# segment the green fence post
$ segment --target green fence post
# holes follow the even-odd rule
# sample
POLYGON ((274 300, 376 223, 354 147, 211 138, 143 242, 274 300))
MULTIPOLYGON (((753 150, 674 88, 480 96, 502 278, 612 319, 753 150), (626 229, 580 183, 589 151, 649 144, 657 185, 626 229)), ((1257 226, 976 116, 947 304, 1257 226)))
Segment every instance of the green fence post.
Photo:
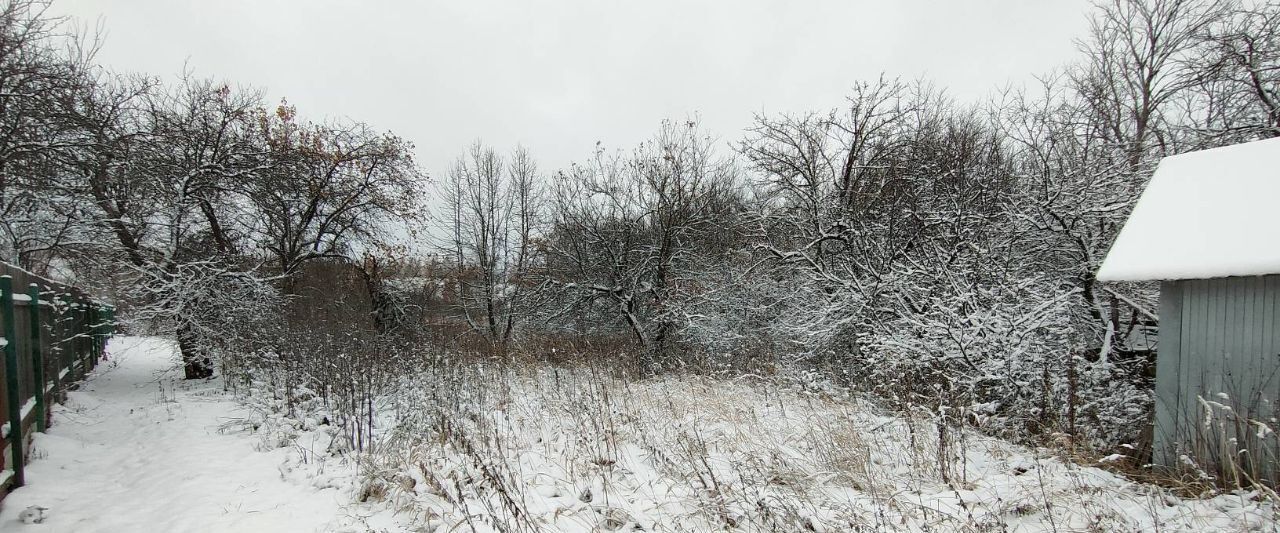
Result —
POLYGON ((104 309, 100 304, 94 303, 94 332, 96 341, 95 345, 96 349, 95 356, 95 366, 101 362, 105 354, 106 338, 104 334, 103 319, 104 321, 104 309))
POLYGON ((101 338, 99 332, 99 310, 95 302, 90 301, 86 303, 89 317, 89 329, 91 341, 90 345, 92 361, 92 367, 95 369, 101 358, 101 338))
POLYGON ((96 338, 94 329, 95 319, 94 309, 90 301, 86 300, 83 304, 87 342, 87 355, 88 361, 87 370, 91 370, 95 368, 97 363, 96 356, 97 351, 96 346, 96 338))
POLYGON ((84 306, 84 302, 77 297, 76 302, 76 346, 77 354, 81 360, 81 380, 93 369, 93 339, 88 328, 88 310, 84 306))
POLYGON ((73 366, 67 357, 68 349, 65 342, 67 337, 65 320, 66 316, 66 311, 62 295, 55 289, 52 294, 51 300, 53 304, 51 314, 53 326, 51 340, 52 351, 51 355, 55 356, 57 361, 55 365, 58 369, 54 376, 58 399, 62 401, 64 394, 65 378, 62 373, 63 369, 68 369, 67 377, 73 377, 70 370, 73 366))
POLYGON ((98 362, 97 357, 98 349, 97 351, 96 321, 96 310, 90 300, 86 300, 84 304, 86 320, 86 330, 88 334, 89 366, 90 371, 96 367, 98 362))
POLYGON ((62 317, 60 300, 56 288, 52 286, 49 295, 49 329, 50 351, 44 355, 52 360, 53 373, 50 388, 54 402, 63 401, 63 381, 62 370, 68 366, 65 362, 65 352, 61 341, 64 337, 61 321, 62 317))
POLYGON ((78 340, 76 337, 79 331, 76 318, 77 316, 74 306, 74 300, 68 296, 63 313, 64 317, 64 344, 69 362, 67 366, 70 370, 69 377, 71 382, 78 379, 75 372, 77 365, 82 361, 81 352, 78 348, 78 340))
POLYGON ((100 359, 105 360, 107 344, 110 336, 110 331, 108 326, 109 322, 109 307, 105 304, 101 304, 99 310, 99 322, 98 331, 100 336, 101 350, 100 359))
POLYGON ((105 356, 105 348, 108 341, 116 334, 115 315, 115 307, 112 305, 106 305, 104 308, 104 358, 105 356))
POLYGON ((21 414, 21 398, 19 390, 15 313, 11 275, 0 276, 0 309, 3 313, 3 331, 5 342, 4 349, 5 385, 8 403, 9 432, 6 437, 11 445, 12 468, 14 472, 14 488, 19 487, 25 484, 21 414))
POLYGON ((34 381, 36 387, 34 392, 36 421, 36 431, 45 432, 47 419, 45 394, 46 386, 44 371, 45 371, 41 346, 40 296, 38 284, 30 283, 28 293, 30 300, 29 309, 30 327, 31 360, 33 365, 34 381))

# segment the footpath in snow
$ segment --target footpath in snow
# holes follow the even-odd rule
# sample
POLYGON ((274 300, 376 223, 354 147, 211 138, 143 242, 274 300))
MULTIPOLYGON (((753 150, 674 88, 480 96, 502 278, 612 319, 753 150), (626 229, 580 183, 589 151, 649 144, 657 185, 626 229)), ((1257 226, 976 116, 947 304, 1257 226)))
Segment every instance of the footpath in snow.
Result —
POLYGON ((348 492, 333 488, 320 490, 284 477, 280 468, 296 450, 285 448, 264 452, 256 450, 253 436, 223 428, 247 415, 231 396, 223 392, 220 380, 193 382, 182 381, 171 341, 150 338, 117 337, 108 345, 109 360, 99 366, 79 391, 70 392, 67 405, 55 407, 54 424, 47 434, 36 434, 32 462, 27 468, 27 485, 11 493, 0 505, 0 531, 113 532, 254 531, 332 531, 354 522, 348 492), (42 524, 25 524, 19 517, 30 505, 47 508, 42 524))

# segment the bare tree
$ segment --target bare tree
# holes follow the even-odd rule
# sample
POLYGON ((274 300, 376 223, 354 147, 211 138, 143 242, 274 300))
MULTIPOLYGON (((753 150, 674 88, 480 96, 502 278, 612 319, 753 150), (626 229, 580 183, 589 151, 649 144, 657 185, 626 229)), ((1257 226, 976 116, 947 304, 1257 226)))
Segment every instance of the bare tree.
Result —
POLYGON ((518 148, 506 161, 492 149, 477 141, 455 163, 441 191, 446 209, 449 240, 441 246, 453 260, 456 279, 458 303, 462 313, 471 328, 496 345, 503 346, 510 340, 516 325, 521 319, 522 297, 531 284, 530 274, 536 260, 534 245, 541 202, 537 166, 525 148, 518 148))
POLYGON ((129 292, 138 299, 136 309, 156 326, 177 334, 189 379, 212 375, 211 356, 200 346, 209 338, 205 314, 192 310, 208 308, 210 297, 227 293, 207 288, 246 275, 234 257, 241 234, 234 229, 241 215, 235 198, 240 181, 263 167, 263 160, 248 136, 248 117, 258 101, 255 94, 232 91, 227 85, 186 77, 170 90, 160 90, 153 79, 98 75, 68 102, 68 112, 79 130, 72 147, 62 158, 68 171, 60 189, 86 200, 88 221, 111 237, 109 249, 132 274, 133 286, 129 292))
POLYGON ((158 192, 135 177, 141 159, 133 156, 146 134, 145 116, 146 98, 156 88, 157 80, 139 76, 117 76, 95 71, 84 79, 82 89, 66 95, 61 105, 73 125, 75 135, 69 143, 69 148, 59 152, 60 165, 57 186, 60 193, 92 207, 82 219, 108 238, 89 249, 110 254, 113 259, 136 268, 145 268, 155 257, 148 256, 144 244, 152 234, 149 222, 160 202, 154 195, 158 192))
POLYGON ((148 247, 150 262, 142 271, 141 281, 156 296, 152 323, 174 327, 188 378, 210 377, 214 369, 199 322, 201 314, 187 310, 207 307, 209 291, 198 289, 241 271, 234 259, 238 237, 226 219, 239 216, 237 205, 230 200, 237 185, 268 165, 249 133, 249 121, 261 98, 254 92, 233 91, 227 84, 186 77, 170 90, 151 92, 145 115, 147 134, 133 154, 141 160, 130 176, 155 193, 159 209, 146 221, 152 232, 141 244, 148 247))
POLYGON ((598 153, 590 163, 576 166, 559 176, 554 199, 553 228, 548 240, 551 256, 548 270, 552 283, 577 295, 579 305, 607 301, 629 329, 642 349, 641 368, 654 370, 670 346, 678 321, 669 304, 674 290, 685 280, 700 244, 714 242, 724 229, 723 218, 740 204, 736 195, 736 170, 732 160, 715 155, 712 140, 701 133, 695 121, 682 123, 666 122, 658 134, 625 158, 598 153))
POLYGON ((62 194, 52 183, 58 171, 56 155, 66 144, 74 126, 66 121, 59 102, 77 89, 93 49, 83 47, 84 56, 70 54, 76 44, 87 44, 75 39, 64 30, 63 19, 47 16, 48 2, 36 0, 14 0, 0 4, 0 257, 30 270, 46 271, 54 251, 78 237, 79 209, 74 200, 62 194))
POLYGON ((359 253, 354 247, 358 243, 375 248, 383 234, 397 230, 397 224, 410 223, 420 217, 421 204, 419 190, 423 177, 414 160, 411 143, 390 133, 376 133, 363 123, 314 124, 299 122, 294 107, 282 104, 269 114, 260 110, 255 116, 257 138, 268 161, 267 165, 255 172, 243 190, 251 206, 252 220, 247 226, 257 247, 265 251, 282 277, 284 290, 289 293, 300 267, 308 261, 325 258, 345 258, 355 261, 359 253))
POLYGON ((1075 89, 1092 112, 1094 122, 1102 127, 1097 130, 1120 152, 1133 179, 1143 181, 1143 166, 1148 164, 1152 155, 1159 156, 1176 149, 1175 127, 1176 117, 1171 117, 1172 102, 1195 84, 1195 76, 1188 72, 1188 67, 1204 33, 1224 18, 1228 3, 1216 0, 1110 0, 1098 4, 1098 9, 1090 19, 1090 35, 1078 45, 1086 55, 1085 61, 1070 71, 1075 89))
POLYGON ((1184 102, 1185 114, 1193 120, 1194 135, 1205 138, 1213 145, 1280 136, 1280 6, 1273 2, 1220 2, 1224 15, 1215 23, 1201 30, 1199 55, 1192 58, 1190 66, 1195 76, 1195 94, 1184 102))

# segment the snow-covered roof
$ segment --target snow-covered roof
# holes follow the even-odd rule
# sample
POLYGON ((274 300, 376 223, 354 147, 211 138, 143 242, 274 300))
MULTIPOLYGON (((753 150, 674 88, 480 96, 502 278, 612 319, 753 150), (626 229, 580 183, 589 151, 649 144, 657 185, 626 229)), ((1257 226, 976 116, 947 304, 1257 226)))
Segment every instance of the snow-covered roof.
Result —
POLYGON ((1124 281, 1214 278, 1232 276, 1280 274, 1280 137, 1167 157, 1162 160, 1099 270, 1097 276, 1102 281, 1124 281))

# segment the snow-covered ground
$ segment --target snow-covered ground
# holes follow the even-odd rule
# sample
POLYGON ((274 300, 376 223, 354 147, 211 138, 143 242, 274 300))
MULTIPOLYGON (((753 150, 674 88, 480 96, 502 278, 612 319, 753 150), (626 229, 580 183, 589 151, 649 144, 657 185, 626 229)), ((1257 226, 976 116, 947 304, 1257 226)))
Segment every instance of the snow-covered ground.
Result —
MULTIPOLYGON (((248 415, 230 395, 224 393, 220 382, 188 382, 181 380, 171 341, 120 336, 109 343, 109 361, 99 366, 81 389, 70 393, 67 405, 55 407, 54 422, 48 433, 35 435, 33 461, 27 468, 27 485, 11 493, 0 505, 0 531, 99 532, 180 532, 184 531, 291 532, 355 530, 363 512, 341 485, 324 490, 283 475, 281 467, 301 452, 295 447, 263 451, 256 437, 236 430, 236 421, 248 415), (19 515, 32 505, 47 508, 42 524, 23 524, 19 515)), ((329 467, 350 478, 335 461, 329 467)))
POLYGON ((169 341, 126 337, 111 341, 110 358, 55 414, 56 426, 37 438, 27 486, 9 495, 0 511, 0 531, 427 531, 1017 531, 1276 531, 1274 504, 1254 492, 1185 500, 1157 487, 1137 483, 1095 467, 1062 461, 1050 450, 1034 450, 953 428, 941 437, 927 416, 904 418, 816 382, 779 378, 714 379, 676 375, 636 381, 622 378, 604 368, 470 362, 447 364, 401 380, 379 403, 373 451, 356 461, 325 401, 305 391, 294 398, 295 419, 282 415, 284 401, 265 393, 238 403, 217 381, 190 383, 179 379, 173 345, 169 341), (19 514, 33 506, 48 508, 41 524, 23 524, 19 514))
POLYGON ((397 401, 382 410, 386 417, 378 463, 365 469, 365 481, 381 476, 381 493, 406 517, 430 531, 819 531, 1275 531, 1274 505, 1257 493, 1231 493, 1204 499, 1182 499, 1163 489, 1129 480, 1099 468, 1061 460, 1053 450, 1035 450, 953 427, 940 436, 929 415, 908 417, 888 412, 819 381, 779 377, 722 379, 677 375, 640 380, 620 378, 605 368, 559 368, 538 364, 483 364, 474 361, 436 370, 395 388, 397 401))

